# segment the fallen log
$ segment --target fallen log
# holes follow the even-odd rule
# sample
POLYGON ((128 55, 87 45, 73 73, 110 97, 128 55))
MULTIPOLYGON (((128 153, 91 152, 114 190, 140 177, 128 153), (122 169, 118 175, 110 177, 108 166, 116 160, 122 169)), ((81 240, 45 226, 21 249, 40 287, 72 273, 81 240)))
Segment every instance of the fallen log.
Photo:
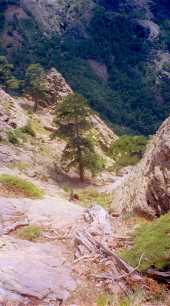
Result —
POLYGON ((170 270, 166 271, 159 271, 152 268, 151 268, 147 270, 147 275, 151 277, 160 281, 165 282, 169 284, 170 284, 170 270))
MULTIPOLYGON (((114 252, 112 251, 100 242, 99 242, 89 233, 82 233, 78 232, 76 235, 76 242, 85 246, 89 252, 93 252, 93 253, 97 252, 97 249, 102 251, 107 256, 114 258, 119 269, 123 270, 124 271, 129 274, 129 273, 131 274, 137 270, 137 267, 135 268, 132 267, 128 264, 122 259, 114 252)), ((141 258, 140 261, 141 263, 141 258)), ((142 256, 143 258, 143 255, 142 256)))
POLYGON ((51 132, 57 132, 58 129, 56 127, 48 126, 44 126, 44 130, 45 129, 51 132))

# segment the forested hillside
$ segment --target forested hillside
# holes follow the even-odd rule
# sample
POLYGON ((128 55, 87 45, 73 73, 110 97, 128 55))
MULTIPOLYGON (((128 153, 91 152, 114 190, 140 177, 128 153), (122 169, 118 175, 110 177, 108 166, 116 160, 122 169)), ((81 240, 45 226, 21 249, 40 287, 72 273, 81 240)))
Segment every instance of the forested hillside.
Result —
POLYGON ((92 1, 54 1, 47 5, 45 1, 38 2, 19 0, 4 1, 0 2, 1 53, 8 57, 9 61, 14 64, 14 72, 18 79, 24 79, 27 65, 31 63, 41 63, 45 68, 56 67, 64 76, 73 89, 85 96, 92 107, 96 110, 114 127, 118 125, 126 128, 126 132, 145 134, 152 134, 169 113, 170 109, 170 94, 169 65, 170 57, 168 53, 170 49, 170 24, 169 1, 165 0, 141 1, 126 0, 108 1, 104 0, 92 1), (36 13, 36 6, 40 6, 36 13), (37 14, 42 11, 42 16, 37 14))

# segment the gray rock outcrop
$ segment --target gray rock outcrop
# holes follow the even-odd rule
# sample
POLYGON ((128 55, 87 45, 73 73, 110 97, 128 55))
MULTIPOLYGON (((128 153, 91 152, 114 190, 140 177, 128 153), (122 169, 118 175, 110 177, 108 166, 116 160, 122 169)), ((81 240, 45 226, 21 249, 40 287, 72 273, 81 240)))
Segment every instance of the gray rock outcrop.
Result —
POLYGON ((48 236, 48 241, 43 239, 43 233, 53 233, 53 231, 63 231, 65 227, 69 227, 76 223, 84 210, 81 207, 59 197, 48 197, 38 201, 27 199, 6 198, 0 197, 0 305, 9 305, 14 306, 26 305, 33 306, 37 305, 42 306, 46 306, 50 305, 57 306, 59 301, 65 301, 69 296, 72 291, 76 288, 77 284, 72 275, 73 274, 71 260, 68 256, 69 252, 63 243, 57 243, 48 236), (24 240, 12 236, 17 236, 15 230, 27 225, 33 225, 41 227, 42 237, 41 242, 33 242, 24 240))
POLYGON ((49 99, 49 103, 54 103, 62 101, 62 99, 72 93, 73 93, 72 89, 71 88, 68 84, 64 78, 55 68, 52 68, 48 71, 46 79, 46 83, 49 99))
POLYGON ((150 216, 159 216, 162 214, 167 212, 170 208, 170 116, 163 123, 156 134, 150 141, 147 148, 144 158, 142 160, 135 168, 122 182, 114 191, 113 200, 113 208, 128 211, 134 210, 139 213, 146 214, 150 216))
POLYGON ((71 0, 61 0, 63 1, 55 0, 50 0, 46 1, 42 0, 37 1, 35 0, 20 0, 20 4, 23 9, 34 17, 39 26, 45 33, 50 34, 56 32, 60 34, 66 31, 68 31, 76 27, 78 23, 81 29, 81 23, 80 21, 85 11, 86 11, 86 16, 82 18, 84 18, 87 20, 89 17, 88 11, 90 11, 94 5, 94 3, 92 0, 84 1, 79 0, 78 6, 77 1, 71 0))
POLYGON ((71 275, 71 270, 68 265, 65 264, 65 259, 60 248, 55 245, 47 243, 33 243, 29 241, 21 240, 6 236, 2 236, 0 239, 0 246, 1 250, 0 255, 0 303, 11 303, 8 305, 56 305, 52 304, 58 300, 63 300, 67 299, 69 295, 69 291, 75 289, 76 284, 71 275))
POLYGON ((0 89, 0 135, 3 139, 8 130, 12 128, 22 127, 26 125, 27 121, 27 117, 24 112, 23 110, 17 102, 16 99, 12 98, 9 94, 7 94, 4 90, 0 89))

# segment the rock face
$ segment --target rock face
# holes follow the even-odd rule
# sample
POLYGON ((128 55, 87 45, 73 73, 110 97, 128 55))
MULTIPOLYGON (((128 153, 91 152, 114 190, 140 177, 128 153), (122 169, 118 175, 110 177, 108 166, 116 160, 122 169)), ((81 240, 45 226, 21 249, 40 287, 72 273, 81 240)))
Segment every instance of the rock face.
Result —
POLYGON ((13 237, 8 234, 13 233, 15 236, 15 230, 21 227, 34 224, 42 229, 42 233, 45 232, 61 231, 77 222, 79 219, 84 209, 65 200, 59 197, 48 197, 38 201, 27 199, 6 198, 0 197, 0 305, 8 305, 15 306, 25 305, 34 306, 32 305, 46 306, 50 305, 55 306, 59 306, 58 301, 65 301, 77 285, 72 276, 71 259, 68 260, 68 251, 62 243, 57 243, 52 241, 32 242, 13 237))
POLYGON ((65 261, 60 249, 48 243, 34 243, 9 237, 2 236, 0 239, 0 245, 1 249, 0 256, 0 302, 12 303, 9 305, 42 305, 42 300, 44 305, 56 305, 52 304, 58 300, 63 300, 67 299, 69 295, 69 291, 75 289, 75 283, 70 274, 71 270, 69 268, 64 262, 65 261), (31 302, 31 297, 35 299, 36 303, 31 302))
POLYGON ((22 108, 18 105, 16 100, 9 95, 4 91, 1 88, 0 90, 0 134, 2 138, 3 138, 7 131, 8 130, 12 128, 23 127, 27 122, 27 118, 22 108))
POLYGON ((77 221, 83 211, 83 208, 79 207, 60 197, 56 196, 55 198, 51 197, 48 197, 42 200, 35 201, 30 199, 22 199, 8 198, 0 197, 0 235, 6 234, 10 232, 19 226, 29 224, 35 224, 39 226, 50 228, 55 230, 62 227, 72 224, 77 221), (69 215, 67 213, 69 209, 69 215))
MULTIPOLYGON (((73 93, 73 91, 64 78, 55 68, 53 68, 48 71, 46 79, 47 86, 48 90, 49 100, 49 104, 53 105, 57 102, 58 103, 62 101, 68 95, 73 93)), ((118 139, 118 138, 115 133, 111 130, 99 116, 94 113, 94 114, 91 115, 91 120, 93 128, 94 129, 96 133, 102 148, 107 149, 109 148, 112 143, 118 139)))
POLYGON ((113 203, 113 207, 121 209, 128 211, 134 210, 139 213, 143 213, 152 216, 159 216, 162 214, 167 212, 170 208, 170 116, 161 126, 157 133, 149 143, 144 157, 138 165, 114 191, 113 203))
MULTIPOLYGON (((63 1, 55 0, 50 0, 46 1, 42 0, 37 1, 35 0, 21 0, 20 5, 25 11, 29 13, 33 16, 40 27, 42 29, 47 33, 52 33, 56 32, 61 33, 68 31, 76 27, 77 24, 81 25, 80 20, 85 11, 89 12, 94 5, 94 2, 91 0, 85 1, 79 0, 79 4, 77 6, 77 1, 71 0, 61 0, 63 1)), ((88 14, 86 14, 85 19, 88 19, 88 14)))
POLYGON ((53 68, 48 71, 46 79, 47 87, 49 98, 49 102, 54 103, 62 101, 62 99, 72 93, 73 93, 72 89, 71 88, 67 83, 62 75, 54 68, 53 68))
POLYGON ((103 120, 101 120, 99 116, 94 114, 91 117, 92 124, 94 129, 97 133, 101 147, 105 149, 109 149, 112 143, 116 141, 118 138, 118 136, 105 124, 103 120))

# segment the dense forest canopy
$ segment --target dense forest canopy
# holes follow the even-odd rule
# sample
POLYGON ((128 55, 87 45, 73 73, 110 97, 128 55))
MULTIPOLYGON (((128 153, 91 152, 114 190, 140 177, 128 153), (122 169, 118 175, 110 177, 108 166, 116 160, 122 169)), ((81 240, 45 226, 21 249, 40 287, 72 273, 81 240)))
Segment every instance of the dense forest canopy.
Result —
MULTIPOLYGON (((56 67, 64 76, 73 88, 87 99, 90 105, 104 117, 111 124, 125 127, 130 132, 142 134, 152 134, 164 119, 169 115, 170 109, 170 104, 169 100, 170 94, 169 78, 160 76, 155 69, 153 64, 155 55, 158 51, 165 52, 170 51, 169 1, 161 0, 150 1, 150 10, 154 16, 153 19, 160 27, 160 36, 152 42, 149 38, 149 29, 140 24, 139 19, 143 18, 142 10, 133 9, 134 5, 134 1, 109 1, 103 0, 93 1, 98 4, 94 6, 88 23, 80 16, 79 24, 68 27, 66 22, 62 24, 62 33, 55 32, 50 36, 45 35, 33 17, 29 13, 27 19, 18 18, 16 14, 11 21, 5 21, 4 13, 8 5, 19 5, 19 1, 15 0, 11 1, 1 1, 0 6, 0 28, 1 34, 7 27, 9 36, 13 37, 17 30, 22 39, 16 50, 10 42, 5 49, 1 40, 0 54, 6 55, 14 65, 14 73, 17 78, 24 79, 27 66, 33 63, 40 63, 45 68, 56 67), (103 71, 105 71, 107 76, 103 77, 103 71)), ((78 8, 81 10, 81 3, 78 8)), ((82 17, 85 12, 82 11, 82 17)))

